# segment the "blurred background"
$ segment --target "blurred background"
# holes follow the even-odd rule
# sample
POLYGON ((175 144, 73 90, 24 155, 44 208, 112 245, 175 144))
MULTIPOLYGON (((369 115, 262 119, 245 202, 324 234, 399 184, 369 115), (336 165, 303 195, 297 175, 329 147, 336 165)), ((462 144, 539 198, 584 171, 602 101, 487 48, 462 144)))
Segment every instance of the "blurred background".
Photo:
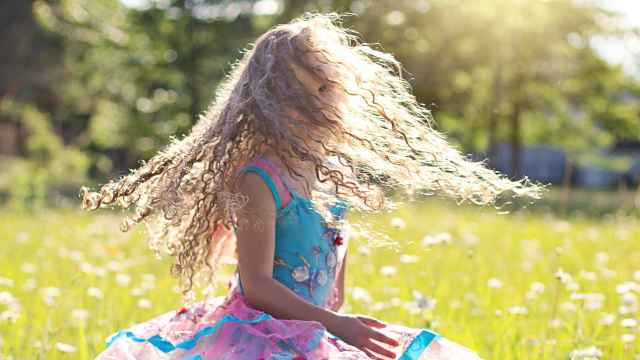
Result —
POLYGON ((401 60, 418 99, 432 109, 437 125, 461 150, 516 179, 524 176, 565 189, 559 196, 566 201, 582 196, 597 196, 597 190, 624 192, 612 206, 635 206, 630 196, 640 185, 640 5, 635 0, 599 1, 595 0, 365 1, 263 0, 259 1, 155 0, 72 0, 44 1, 4 0, 0 6, 3 50, 0 77, 0 201, 16 206, 37 206, 76 196, 79 185, 102 183, 114 176, 125 174, 168 142, 170 137, 185 133, 211 100, 217 84, 247 45, 272 25, 287 21, 305 11, 351 12, 344 22, 361 34, 364 42, 377 44, 401 60), (587 190, 574 195, 573 188, 587 190))
POLYGON ((94 187, 127 173, 168 143, 170 137, 186 133, 209 103, 218 84, 247 45, 273 25, 287 21, 307 11, 349 12, 344 24, 360 33, 362 40, 392 54, 404 64, 404 75, 418 99, 432 110, 436 125, 460 150, 515 179, 526 177, 552 186, 544 198, 520 211, 464 206, 434 198, 371 217, 352 213, 352 221, 365 221, 398 240, 398 247, 372 248, 364 237, 350 242, 347 300, 342 311, 368 314, 390 322, 430 328, 472 348, 487 359, 640 359, 640 70, 640 1, 634 0, 296 0, 224 1, 203 0, 4 0, 0 2, 0 270, 0 359, 91 359, 104 348, 108 334, 181 306, 176 281, 168 275, 170 259, 156 260, 148 250, 143 231, 119 232, 120 214, 103 211, 88 214, 80 211, 79 188, 83 185, 94 187))

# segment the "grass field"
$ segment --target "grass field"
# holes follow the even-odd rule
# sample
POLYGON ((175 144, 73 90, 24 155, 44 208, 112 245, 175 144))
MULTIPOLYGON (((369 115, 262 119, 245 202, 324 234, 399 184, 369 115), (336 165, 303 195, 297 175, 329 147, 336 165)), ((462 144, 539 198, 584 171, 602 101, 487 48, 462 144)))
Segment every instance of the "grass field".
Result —
MULTIPOLYGON (((636 217, 608 215, 562 219, 547 212, 523 212, 501 215, 491 209, 478 210, 440 202, 430 203, 367 219, 378 229, 387 229, 400 246, 396 249, 369 247, 365 238, 352 238, 347 272, 348 294, 344 311, 369 314, 388 322, 432 328, 451 339, 474 349, 485 359, 640 359, 640 225, 636 217)), ((42 211, 29 215, 0 209, 0 358, 29 359, 91 359, 105 347, 105 338, 118 329, 180 307, 175 280, 168 275, 169 258, 158 261, 147 249, 142 232, 120 233, 119 218, 112 213, 87 214, 72 210, 42 211)))

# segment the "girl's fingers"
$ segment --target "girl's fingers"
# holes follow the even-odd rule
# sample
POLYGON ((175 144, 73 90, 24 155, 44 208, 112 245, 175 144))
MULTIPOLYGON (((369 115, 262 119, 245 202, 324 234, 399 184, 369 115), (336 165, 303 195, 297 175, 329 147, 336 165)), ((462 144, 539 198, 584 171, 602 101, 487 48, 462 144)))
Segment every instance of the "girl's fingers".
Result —
POLYGON ((395 357, 395 353, 377 344, 372 341, 368 341, 365 345, 366 348, 380 355, 390 358, 394 359, 395 357))
POLYGON ((376 319, 367 317, 365 316, 358 316, 359 321, 360 320, 367 325, 371 327, 380 328, 386 327, 386 324, 383 323, 376 319))
POLYGON ((367 349, 364 349, 362 350, 369 358, 379 360, 385 360, 381 358, 372 353, 371 351, 367 349))
POLYGON ((373 356, 369 351, 365 349, 361 349, 369 358, 373 358, 373 356))
POLYGON ((369 334, 370 338, 372 338, 376 340, 389 345, 394 346, 394 347, 399 345, 399 343, 397 340, 393 339, 382 333, 372 329, 370 329, 369 334))

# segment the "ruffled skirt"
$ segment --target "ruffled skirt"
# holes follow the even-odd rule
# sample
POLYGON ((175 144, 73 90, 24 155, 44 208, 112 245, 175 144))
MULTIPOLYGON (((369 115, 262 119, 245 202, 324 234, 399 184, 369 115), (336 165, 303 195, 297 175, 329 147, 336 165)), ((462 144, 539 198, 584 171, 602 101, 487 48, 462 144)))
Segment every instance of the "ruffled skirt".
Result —
MULTIPOLYGON (((116 333, 107 339, 107 347, 96 359, 185 359, 194 360, 217 359, 283 360, 322 359, 369 359, 365 353, 329 333, 319 322, 277 319, 264 312, 251 308, 240 292, 234 291, 226 298, 217 298, 197 303, 192 307, 169 312, 116 333)), ((379 330, 400 342, 400 346, 392 349, 400 360, 421 359, 431 359, 436 360, 449 359, 462 360, 479 358, 475 353, 429 330, 409 328, 397 325, 389 325, 379 330)))

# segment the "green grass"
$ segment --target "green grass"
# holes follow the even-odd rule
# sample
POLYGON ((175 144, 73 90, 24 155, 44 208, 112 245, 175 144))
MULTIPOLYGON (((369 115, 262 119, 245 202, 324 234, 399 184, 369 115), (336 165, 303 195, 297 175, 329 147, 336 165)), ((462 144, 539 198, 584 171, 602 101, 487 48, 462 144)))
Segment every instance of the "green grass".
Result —
MULTIPOLYGON (((500 215, 494 210, 462 207, 430 200, 421 205, 366 219, 374 223, 374 229, 387 231, 398 244, 396 248, 370 247, 365 237, 351 239, 347 272, 348 294, 344 311, 369 314, 385 321, 416 327, 428 327, 475 350, 485 359, 567 359, 572 350, 596 346, 604 359, 636 359, 640 354, 640 327, 623 327, 622 319, 639 319, 640 273, 640 225, 635 217, 619 215, 561 218, 546 211, 529 211, 500 215), (419 294, 435 301, 435 306, 419 307, 414 301, 419 294), (422 244, 425 235, 437 235, 446 241, 428 246, 422 244), (555 275, 561 269, 572 277, 563 283, 555 275), (635 284, 635 290, 624 291, 623 283, 635 284), (606 323, 607 314, 615 317, 612 323, 606 323)), ((158 261, 147 249, 142 231, 122 233, 118 230, 119 218, 108 211, 90 214, 69 210, 54 210, 28 214, 5 210, 0 212, 0 311, 6 313, 6 299, 13 298, 19 303, 16 319, 0 319, 0 354, 20 359, 92 358, 105 347, 104 339, 117 330, 180 307, 175 280, 168 275, 169 258, 158 261), (45 288, 58 288, 60 293, 50 305, 44 302, 45 288), (57 343, 73 345, 75 352, 67 353, 58 350, 57 343), (118 284, 117 275, 130 278, 129 284, 118 284)))

